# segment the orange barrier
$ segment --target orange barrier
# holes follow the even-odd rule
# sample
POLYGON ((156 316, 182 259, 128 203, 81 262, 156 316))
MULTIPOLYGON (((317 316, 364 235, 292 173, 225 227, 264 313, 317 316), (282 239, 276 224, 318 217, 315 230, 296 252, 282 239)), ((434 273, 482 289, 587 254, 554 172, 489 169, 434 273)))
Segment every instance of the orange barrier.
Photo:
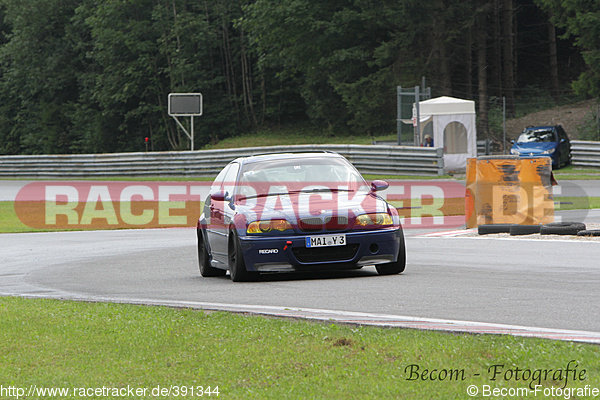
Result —
POLYGON ((465 205, 466 228, 471 228, 485 224, 497 224, 502 223, 532 225, 549 223, 554 221, 554 203, 552 195, 552 186, 555 182, 552 173, 550 157, 531 158, 493 157, 470 158, 467 163, 465 205))

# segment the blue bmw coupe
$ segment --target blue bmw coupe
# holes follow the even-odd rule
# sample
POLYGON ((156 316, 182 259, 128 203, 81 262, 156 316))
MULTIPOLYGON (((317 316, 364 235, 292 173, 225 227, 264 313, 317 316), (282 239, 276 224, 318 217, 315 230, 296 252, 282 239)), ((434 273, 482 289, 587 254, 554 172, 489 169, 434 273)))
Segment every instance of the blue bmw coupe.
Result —
POLYGON ((228 164, 218 175, 212 185, 197 226, 198 250, 200 272, 203 277, 224 276, 228 269, 232 281, 249 281, 261 273, 296 271, 317 271, 329 269, 355 269, 373 265, 381 276, 404 272, 406 259, 404 237, 397 210, 376 193, 389 187, 385 181, 374 181, 369 185, 351 163, 338 153, 323 153, 273 154, 239 158, 228 164))

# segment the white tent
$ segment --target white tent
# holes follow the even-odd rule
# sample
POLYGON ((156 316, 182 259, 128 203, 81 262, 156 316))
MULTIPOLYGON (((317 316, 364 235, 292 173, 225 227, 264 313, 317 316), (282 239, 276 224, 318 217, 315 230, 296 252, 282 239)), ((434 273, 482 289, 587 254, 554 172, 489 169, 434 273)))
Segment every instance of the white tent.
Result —
MULTIPOLYGON (((421 133, 420 131, 421 143, 424 143, 424 138, 428 133, 433 139, 435 147, 443 147, 444 153, 444 163, 446 171, 457 171, 466 169, 466 159, 477 156, 475 106, 474 101, 465 100, 445 96, 419 102, 419 110, 421 133)), ((413 116, 417 115, 413 105, 413 116)))

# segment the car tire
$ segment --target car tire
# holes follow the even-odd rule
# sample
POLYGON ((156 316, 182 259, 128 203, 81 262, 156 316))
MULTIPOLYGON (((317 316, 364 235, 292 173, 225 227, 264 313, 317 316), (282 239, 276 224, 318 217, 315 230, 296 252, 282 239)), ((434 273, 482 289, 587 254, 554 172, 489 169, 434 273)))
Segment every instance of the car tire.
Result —
POLYGON ((586 225, 582 223, 574 222, 558 222, 554 223, 551 223, 544 225, 540 228, 540 235, 548 235, 552 234, 557 235, 577 235, 581 231, 586 230, 586 225))
POLYGON ((562 152, 560 152, 558 156, 559 158, 559 169, 567 166, 568 164, 568 159, 563 159, 566 157, 564 157, 562 152))
POLYGON ((255 276, 255 273, 247 271, 245 263, 242 255, 240 243, 238 236, 234 228, 230 233, 229 237, 228 252, 228 261, 231 281, 236 282, 244 282, 252 280, 255 276))
POLYGON ((483 225, 479 225, 478 228, 478 234, 481 235, 491 234, 504 233, 510 233, 511 226, 515 225, 513 224, 485 224, 483 225))
POLYGON ((377 271, 379 275, 390 275, 399 274, 404 272, 406 264, 406 256, 405 243, 404 238, 402 230, 400 234, 401 237, 398 255, 397 261, 389 263, 379 264, 375 266, 377 271))
POLYGON ((515 224, 511 226, 510 227, 509 232, 511 236, 525 235, 536 234, 540 233, 541 225, 525 225, 515 224))
POLYGON ((577 233, 577 236, 590 237, 595 237, 600 236, 600 230, 582 230, 577 233))
POLYGON ((211 277, 224 276, 226 273, 226 271, 221 269, 215 268, 210 265, 210 259, 204 238, 201 232, 202 231, 198 231, 198 255, 199 267, 200 273, 202 277, 211 277))

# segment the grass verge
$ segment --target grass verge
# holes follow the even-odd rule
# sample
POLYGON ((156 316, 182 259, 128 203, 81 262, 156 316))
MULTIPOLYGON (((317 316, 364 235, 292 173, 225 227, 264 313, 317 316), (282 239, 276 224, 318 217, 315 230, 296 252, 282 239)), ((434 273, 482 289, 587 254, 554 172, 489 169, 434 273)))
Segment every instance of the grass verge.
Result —
POLYGON ((50 216, 54 215, 51 206, 47 208, 44 202, 34 201, 17 203, 8 201, 0 201, 0 233, 44 232, 82 230, 131 229, 156 228, 178 228, 195 227, 203 206, 203 202, 194 201, 148 202, 100 202, 96 204, 94 209, 86 211, 86 205, 91 203, 66 203, 61 205, 62 210, 54 210, 56 222, 46 222, 49 217, 46 213, 50 209, 50 216), (71 213, 75 216, 74 221, 66 215, 71 213), (130 223, 125 221, 125 216, 129 216, 130 223), (18 204, 19 212, 15 211, 15 204, 18 204), (142 222, 134 222, 132 219, 139 221, 141 217, 142 222), (149 218, 143 217, 146 212, 149 218))
POLYGON ((553 173, 556 179, 561 180, 600 180, 600 169, 594 168, 587 168, 577 167, 570 165, 569 166, 562 168, 558 170, 553 170, 553 173))
POLYGON ((215 144, 208 144, 200 150, 254 147, 272 146, 295 145, 326 144, 352 144, 371 145, 373 140, 384 141, 397 141, 397 134, 392 134, 384 136, 373 137, 368 135, 336 136, 332 132, 325 130, 317 130, 311 126, 282 126, 262 130, 258 132, 241 135, 224 139, 215 144))
POLYGON ((557 202, 559 203, 554 205, 556 210, 573 210, 592 209, 596 209, 600 208, 600 197, 555 197, 555 203, 557 202))
MULTIPOLYGON (((0 203, 0 233, 44 232, 53 231, 79 230, 118 229, 130 228, 134 229, 145 228, 170 227, 192 227, 196 225, 197 218, 202 207, 203 202, 187 202, 180 208, 173 210, 165 210, 163 206, 155 204, 147 205, 133 203, 124 208, 132 211, 135 215, 139 215, 145 211, 154 213, 155 217, 150 221, 142 225, 127 225, 122 220, 117 218, 117 214, 121 215, 119 211, 119 202, 115 202, 115 224, 110 226, 105 219, 94 220, 94 224, 84 225, 69 225, 66 218, 62 218, 56 225, 48 228, 41 227, 39 218, 43 218, 39 212, 44 203, 32 202, 30 207, 26 204, 22 204, 20 214, 30 219, 27 224, 19 218, 15 211, 14 202, 5 201, 0 203), (181 222, 170 225, 158 224, 161 214, 166 214, 175 219, 183 218, 186 222, 181 222), (30 212, 25 211, 30 208, 30 212), (175 213, 179 215, 169 215, 175 213)), ((432 210, 438 215, 450 216, 465 215, 465 203, 463 198, 449 198, 440 203, 438 199, 429 198, 422 201, 417 199, 398 201, 400 200, 390 200, 390 204, 398 208, 400 216, 405 218, 427 216, 432 215, 432 210)), ((555 197, 555 210, 596 209, 600 208, 600 197, 555 197)), ((80 215, 84 205, 79 205, 77 209, 80 215)), ((164 202, 159 204, 170 206, 164 202)), ((102 211, 97 211, 103 216, 102 211)))
MULTIPOLYGON (((2 359, 0 370, 4 386, 48 388, 147 388, 147 395, 135 398, 150 398, 151 391, 158 386, 169 388, 172 384, 187 389, 188 395, 191 387, 218 388, 220 399, 361 399, 366 398, 465 399, 468 386, 499 388, 526 388, 540 384, 542 389, 563 388, 600 387, 600 347, 592 345, 505 336, 454 334, 368 327, 357 327, 274 319, 217 312, 213 313, 184 309, 2 297, 0 301, 0 352, 2 359), (579 380, 565 380, 567 364, 571 361, 570 368, 576 368, 579 380), (546 378, 538 372, 550 371, 546 378)), ((89 398, 115 398, 111 396, 92 396, 89 398)), ((31 395, 32 399, 49 397, 31 395)))
POLYGON ((0 233, 14 233, 29 232, 33 231, 33 229, 24 224, 17 216, 14 207, 14 202, 8 201, 0 201, 0 233))

